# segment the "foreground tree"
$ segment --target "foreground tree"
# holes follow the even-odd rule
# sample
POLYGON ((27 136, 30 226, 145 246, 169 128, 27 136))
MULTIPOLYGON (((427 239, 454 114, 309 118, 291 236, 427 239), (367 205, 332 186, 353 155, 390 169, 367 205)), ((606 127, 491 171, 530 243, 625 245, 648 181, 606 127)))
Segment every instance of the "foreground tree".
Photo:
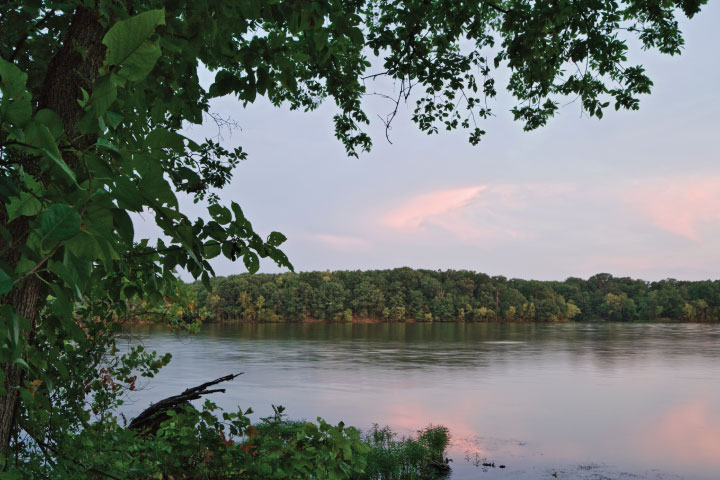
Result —
MULTIPOLYGON (((411 101, 411 119, 426 133, 465 128, 474 144, 484 135, 482 120, 493 113, 487 102, 497 94, 493 75, 499 67, 511 69, 507 90, 518 102, 511 112, 529 130, 545 124, 565 97, 578 98, 588 115, 601 117, 606 108, 638 109, 639 95, 649 93, 652 84, 641 66, 627 64, 628 40, 636 36, 643 47, 674 55, 684 46, 676 15, 694 16, 704 2, 700 0, 660 1, 530 0, 484 1, 430 0, 403 2, 341 0, 324 2, 245 0, 184 1, 70 1, 16 0, 0 5, 0 199, 0 262, 2 394, 0 398, 0 448, 5 454, 13 436, 22 432, 38 445, 52 448, 52 437, 71 428, 73 414, 86 428, 90 421, 85 394, 100 398, 107 387, 98 368, 112 351, 112 336, 129 300, 157 301, 175 292, 174 272, 181 267, 209 285, 210 259, 221 254, 232 260, 242 258, 249 272, 257 271, 260 257, 268 257, 284 267, 292 267, 279 247, 286 238, 275 231, 264 239, 256 233, 238 205, 221 206, 215 191, 227 183, 233 169, 246 155, 240 148, 230 151, 210 139, 198 143, 178 133, 185 123, 200 123, 210 114, 210 99, 231 94, 247 104, 264 95, 274 104, 310 111, 330 97, 336 105, 335 132, 350 156, 369 149, 372 141, 362 128, 369 122, 362 103, 366 83, 383 76, 395 82, 388 127, 404 102, 411 101), (153 245, 134 236, 131 212, 149 212, 168 240, 153 245), (208 219, 190 220, 179 209, 177 195, 182 191, 207 204, 208 219), (197 72, 204 67, 215 73, 214 83, 204 89, 197 72)), ((124 368, 143 362, 136 358, 123 362, 124 368)), ((160 366, 145 358, 150 373, 160 366)))

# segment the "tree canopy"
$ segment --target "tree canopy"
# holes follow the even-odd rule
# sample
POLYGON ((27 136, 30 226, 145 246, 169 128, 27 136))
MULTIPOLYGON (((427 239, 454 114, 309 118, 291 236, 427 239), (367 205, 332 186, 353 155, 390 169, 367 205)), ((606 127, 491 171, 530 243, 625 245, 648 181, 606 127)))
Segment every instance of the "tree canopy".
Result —
MULTIPOLYGON (((335 133, 351 156, 371 148, 363 100, 369 83, 382 76, 394 81, 393 108, 385 121, 389 124, 407 101, 411 118, 426 133, 463 128, 475 144, 484 136, 483 119, 493 114, 491 102, 501 88, 494 81, 499 68, 510 70, 509 82, 502 87, 517 101, 511 112, 528 130, 543 126, 565 100, 577 98, 587 114, 601 118, 606 108, 638 109, 640 95, 649 93, 652 83, 641 66, 628 63, 629 44, 671 55, 679 53, 684 45, 677 18, 696 15, 703 0, 657 1, 531 0, 479 1, 433 0, 390 2, 383 0, 280 1, 256 0, 90 0, 76 1, 15 0, 0 5, 0 227, 1 362, 0 447, 5 455, 14 435, 16 446, 32 444, 49 456, 64 433, 109 421, 109 416, 92 417, 86 394, 104 402, 108 354, 114 354, 112 336, 130 300, 157 302, 176 294, 176 269, 185 269, 209 286, 211 257, 241 258, 249 272, 256 272, 263 256, 292 269, 280 247, 286 237, 276 232, 260 237, 238 204, 222 206, 218 194, 246 153, 240 148, 230 150, 212 139, 196 142, 180 134, 182 126, 211 118, 210 100, 232 94, 247 105, 263 95, 275 105, 310 111, 327 99, 336 104, 335 133), (166 239, 155 242, 135 236, 130 213, 150 214, 166 239), (207 206, 207 217, 190 220, 179 208, 178 195, 185 193, 207 206), (199 81, 201 68, 215 73, 209 87, 199 81)), ((142 364, 149 375, 163 363, 139 351, 121 361, 118 370, 126 373, 142 364)))
POLYGON ((395 322, 490 322, 517 321, 542 322, 603 320, 618 321, 667 321, 720 322, 720 281, 681 281, 673 279, 652 282, 602 273, 586 279, 571 277, 562 282, 512 279, 464 270, 433 271, 399 268, 391 270, 314 272, 274 274, 236 275, 211 279, 212 290, 208 291, 197 283, 191 287, 195 292, 193 299, 208 321, 231 321, 253 323, 319 320, 331 322, 372 321, 395 322))

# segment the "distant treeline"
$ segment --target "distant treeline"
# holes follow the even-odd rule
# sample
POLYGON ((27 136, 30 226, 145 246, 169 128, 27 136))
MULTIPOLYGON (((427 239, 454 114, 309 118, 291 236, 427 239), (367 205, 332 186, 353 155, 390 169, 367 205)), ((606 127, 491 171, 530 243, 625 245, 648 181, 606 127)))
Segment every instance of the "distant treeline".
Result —
POLYGON ((601 273, 587 279, 569 278, 564 281, 543 281, 512 279, 461 270, 436 271, 399 268, 394 270, 315 272, 272 274, 238 275, 213 279, 211 293, 199 285, 194 285, 200 306, 205 307, 211 319, 250 322, 298 322, 312 319, 347 322, 359 320, 445 322, 533 321, 550 322, 574 320, 653 321, 720 321, 720 281, 680 281, 672 279, 650 282, 601 273))

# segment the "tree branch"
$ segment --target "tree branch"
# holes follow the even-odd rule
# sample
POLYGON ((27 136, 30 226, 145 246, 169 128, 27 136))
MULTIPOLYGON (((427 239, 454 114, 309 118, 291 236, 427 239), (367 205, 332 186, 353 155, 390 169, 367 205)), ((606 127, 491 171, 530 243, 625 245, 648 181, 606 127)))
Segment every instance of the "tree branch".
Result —
POLYGON ((504 14, 508 14, 509 12, 510 11, 500 6, 493 2, 486 1, 484 3, 493 9, 504 14))

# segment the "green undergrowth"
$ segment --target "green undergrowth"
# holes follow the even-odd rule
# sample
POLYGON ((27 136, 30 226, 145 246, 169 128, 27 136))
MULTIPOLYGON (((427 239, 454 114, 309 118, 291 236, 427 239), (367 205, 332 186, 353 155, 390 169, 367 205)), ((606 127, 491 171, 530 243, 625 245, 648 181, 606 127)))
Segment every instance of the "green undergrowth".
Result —
MULTIPOLYGON (((347 478, 354 480, 426 480, 447 478, 449 467, 446 460, 446 452, 450 439, 449 430, 443 426, 430 426, 418 431, 416 436, 400 436, 388 426, 381 427, 375 424, 369 431, 362 433, 359 438, 362 445, 359 449, 361 458, 357 463, 365 466, 351 473, 347 478)), ((257 430, 259 437, 290 442, 307 428, 307 422, 284 419, 282 407, 276 407, 274 416, 266 418, 254 426, 257 430)), ((354 437, 355 430, 351 429, 354 437)))
POLYGON ((18 456, 5 472, 0 472, 0 479, 21 479, 50 478, 59 480, 102 479, 143 480, 306 480, 405 480, 442 478, 447 472, 443 459, 449 436, 446 427, 429 426, 413 437, 399 437, 387 427, 376 427, 365 433, 343 424, 332 425, 319 418, 314 422, 288 420, 282 407, 274 407, 274 415, 253 423, 249 420, 250 409, 225 413, 208 400, 202 408, 182 407, 165 413, 166 417, 155 430, 138 432, 123 426, 116 420, 95 423, 65 437, 62 442, 50 444, 39 439, 31 446, 26 438, 16 446, 18 456))

